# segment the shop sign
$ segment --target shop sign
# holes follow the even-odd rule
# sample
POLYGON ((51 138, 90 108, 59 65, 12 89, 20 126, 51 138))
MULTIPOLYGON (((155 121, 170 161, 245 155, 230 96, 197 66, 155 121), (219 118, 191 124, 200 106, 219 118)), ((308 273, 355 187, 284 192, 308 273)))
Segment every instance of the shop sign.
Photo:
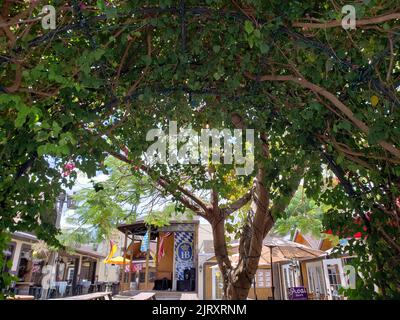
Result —
POLYGON ((288 288, 288 296, 289 300, 308 300, 308 296, 306 288, 302 286, 298 287, 294 287, 288 288))

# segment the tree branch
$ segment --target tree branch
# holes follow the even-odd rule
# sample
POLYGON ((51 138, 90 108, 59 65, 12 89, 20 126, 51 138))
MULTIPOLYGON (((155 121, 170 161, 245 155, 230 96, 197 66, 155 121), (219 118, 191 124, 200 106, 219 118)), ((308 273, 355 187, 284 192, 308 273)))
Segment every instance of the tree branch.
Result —
MULTIPOLYGON (((370 25, 373 25, 393 20, 400 19, 400 13, 390 13, 392 14, 387 14, 375 17, 357 20, 356 22, 356 26, 359 27, 370 25)), ((311 23, 295 22, 291 25, 294 27, 302 28, 307 29, 311 29, 315 28, 320 29, 324 29, 338 27, 342 27, 342 21, 340 20, 333 20, 328 22, 322 23, 311 23)))
POLYGON ((292 176, 293 180, 292 182, 289 186, 288 191, 283 197, 279 197, 275 200, 274 201, 272 206, 270 210, 272 217, 275 218, 281 213, 284 211, 295 194, 299 186, 301 180, 303 176, 305 170, 305 166, 299 167, 301 166, 297 166, 292 170, 293 174, 292 176))
MULTIPOLYGON (((245 72, 245 76, 252 80, 259 81, 272 81, 289 82, 293 82, 298 84, 302 87, 308 89, 314 93, 314 94, 323 96, 342 112, 343 112, 352 123, 363 132, 368 135, 370 130, 368 126, 362 121, 355 117, 354 113, 332 93, 328 91, 324 88, 314 84, 301 77, 297 77, 290 75, 266 75, 258 77, 248 72, 245 72)), ((389 143, 384 140, 380 140, 378 144, 393 155, 398 158, 400 158, 400 150, 396 148, 393 144, 389 143)))
MULTIPOLYGON (((193 211, 197 214, 204 217, 207 213, 209 209, 206 203, 197 197, 190 191, 178 185, 173 185, 168 179, 162 178, 158 178, 155 182, 157 183, 179 200, 185 206, 193 211), (180 193, 184 194, 187 197, 183 197, 180 193), (176 188, 175 192, 172 188, 176 188), (195 203, 195 204, 191 203, 190 200, 195 203)), ((129 164, 133 164, 133 162, 123 155, 117 152, 109 151, 110 154, 116 158, 124 162, 129 164)), ((151 176, 152 171, 147 165, 141 164, 139 168, 147 174, 147 175, 151 176)))
POLYGON ((235 201, 228 205, 222 208, 220 209, 226 218, 228 216, 242 207, 250 201, 252 196, 252 189, 250 189, 247 193, 235 201))

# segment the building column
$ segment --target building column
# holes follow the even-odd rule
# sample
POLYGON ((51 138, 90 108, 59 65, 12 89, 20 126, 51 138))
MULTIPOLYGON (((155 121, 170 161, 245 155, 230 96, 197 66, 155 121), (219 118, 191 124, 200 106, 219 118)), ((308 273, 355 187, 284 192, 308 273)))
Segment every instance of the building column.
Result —
POLYGON ((15 240, 16 243, 13 258, 11 271, 13 272, 15 272, 17 271, 20 255, 21 254, 22 242, 15 240))
POLYGON ((77 273, 78 281, 80 281, 80 275, 82 264, 82 255, 79 255, 78 271, 77 273))

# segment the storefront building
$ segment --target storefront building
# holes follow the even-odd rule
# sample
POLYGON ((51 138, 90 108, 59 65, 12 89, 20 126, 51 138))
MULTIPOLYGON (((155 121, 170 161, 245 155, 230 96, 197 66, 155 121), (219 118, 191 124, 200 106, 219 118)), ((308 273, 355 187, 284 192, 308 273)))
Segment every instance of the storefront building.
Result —
POLYGON ((16 232, 12 234, 11 241, 8 248, 5 253, 5 258, 10 266, 9 269, 6 265, 5 270, 17 277, 11 288, 15 294, 24 295, 32 295, 36 298, 51 298, 69 295, 81 294, 93 290, 97 290, 96 286, 103 280, 99 275, 101 263, 105 256, 104 254, 89 247, 70 248, 65 251, 49 252, 48 255, 40 256, 34 255, 34 247, 39 241, 36 236, 30 233, 20 232, 16 232), (47 281, 50 287, 46 296, 42 296, 43 281, 47 281))
POLYGON ((169 225, 161 227, 150 226, 146 225, 144 221, 139 221, 132 224, 119 226, 118 230, 124 234, 124 239, 123 256, 126 261, 125 266, 121 268, 121 291, 140 290, 154 290, 163 291, 167 290, 176 291, 185 291, 196 292, 198 287, 197 283, 198 279, 197 275, 198 271, 197 265, 198 261, 198 220, 184 220, 178 221, 169 221, 169 225), (149 245, 143 249, 143 244, 146 240, 145 237, 149 237, 149 245))

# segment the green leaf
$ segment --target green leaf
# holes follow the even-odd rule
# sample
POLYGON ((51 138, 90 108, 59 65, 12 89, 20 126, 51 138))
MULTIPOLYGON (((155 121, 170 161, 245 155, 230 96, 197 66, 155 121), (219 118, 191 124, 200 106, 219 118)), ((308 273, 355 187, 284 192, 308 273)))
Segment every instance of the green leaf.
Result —
POLYGON ((213 51, 216 53, 218 53, 220 51, 221 47, 218 45, 214 45, 213 47, 213 51))
POLYGON ((252 22, 251 22, 248 20, 246 20, 244 24, 244 28, 247 34, 251 34, 254 30, 254 26, 253 26, 252 22))
POLYGON ((106 9, 105 2, 104 0, 97 0, 97 6, 99 10, 104 11, 106 9))
POLYGON ((30 112, 29 108, 24 105, 20 107, 19 110, 17 117, 14 122, 16 128, 20 128, 25 123, 26 119, 30 112))
POLYGON ((263 42, 261 43, 260 43, 259 47, 262 54, 265 54, 269 52, 270 48, 271 47, 267 44, 263 42))

